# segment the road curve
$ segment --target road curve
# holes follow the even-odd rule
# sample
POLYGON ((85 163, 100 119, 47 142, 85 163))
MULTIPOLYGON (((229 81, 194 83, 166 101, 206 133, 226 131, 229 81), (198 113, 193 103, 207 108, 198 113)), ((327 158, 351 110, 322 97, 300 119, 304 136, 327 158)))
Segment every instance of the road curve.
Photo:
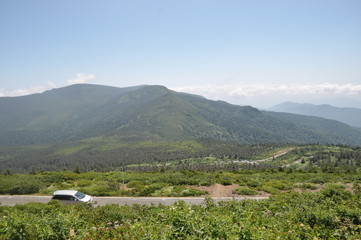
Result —
MULTIPOLYGON (((203 197, 94 197, 95 206, 103 206, 108 204, 129 205, 137 204, 146 205, 150 205, 152 204, 157 205, 161 204, 167 206, 181 200, 189 204, 195 204, 199 205, 203 203, 205 198, 203 197)), ((23 195, 0 195, 0 205, 5 206, 14 206, 17 204, 25 204, 31 202, 39 202, 46 203, 51 200, 51 196, 45 196, 23 195)), ((224 201, 230 201, 235 200, 239 201, 248 199, 255 200, 267 199, 269 197, 216 197, 212 198, 215 202, 224 201)))

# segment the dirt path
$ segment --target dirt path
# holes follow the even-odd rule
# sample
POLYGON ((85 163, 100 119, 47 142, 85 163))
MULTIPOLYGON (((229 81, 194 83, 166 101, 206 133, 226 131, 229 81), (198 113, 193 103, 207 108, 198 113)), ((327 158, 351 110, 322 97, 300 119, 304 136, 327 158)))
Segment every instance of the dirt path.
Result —
POLYGON ((239 186, 236 184, 234 184, 226 186, 219 184, 213 184, 215 185, 207 186, 203 186, 195 187, 195 188, 200 190, 207 191, 208 192, 210 197, 228 197, 237 196, 232 192, 239 186))

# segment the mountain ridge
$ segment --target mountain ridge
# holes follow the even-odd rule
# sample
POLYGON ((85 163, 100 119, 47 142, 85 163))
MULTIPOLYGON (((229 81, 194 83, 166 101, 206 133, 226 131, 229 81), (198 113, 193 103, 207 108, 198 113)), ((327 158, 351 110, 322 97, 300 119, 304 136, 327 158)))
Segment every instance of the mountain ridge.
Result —
POLYGON ((291 115, 279 114, 259 110, 250 106, 243 106, 233 105, 223 101, 212 101, 196 95, 175 92, 163 86, 149 85, 121 88, 87 84, 80 84, 52 90, 39 94, 14 98, 12 100, 0 98, 0 111, 4 113, 0 118, 0 146, 6 143, 4 136, 11 145, 23 145, 75 141, 98 136, 130 133, 148 136, 149 139, 172 141, 205 138, 242 143, 289 142, 296 143, 313 143, 317 142, 330 143, 353 144, 357 138, 341 137, 332 133, 336 129, 341 128, 351 136, 361 131, 352 129, 345 125, 327 120, 299 117, 291 115), (324 129, 324 125, 336 125, 328 132, 324 129), (301 118, 309 124, 304 124, 296 118, 301 118), (325 132, 316 131, 317 127, 325 132))
MULTIPOLYGON (((48 91, 42 94, 11 98, 0 98, 0 123, 0 170, 10 169, 21 172, 26 168, 28 172, 33 168, 52 170, 74 168, 79 165, 88 170, 101 169, 127 164, 157 162, 204 156, 241 156, 245 154, 242 149, 263 144, 270 144, 276 146, 284 144, 336 144, 361 146, 361 130, 340 122, 321 118, 287 113, 279 113, 259 110, 250 106, 233 105, 223 101, 213 101, 197 95, 176 92, 161 86, 145 85, 127 88, 118 88, 94 85, 74 85, 69 87, 48 91)), ((259 151, 263 148, 257 147, 251 151, 259 151)))
POLYGON ((348 125, 361 128, 361 109, 355 108, 346 107, 340 108, 342 107, 336 107, 328 104, 324 104, 318 105, 307 103, 303 103, 285 102, 272 107, 266 110, 278 112, 284 112, 304 115, 311 116, 321 117, 338 121, 348 124, 348 125))

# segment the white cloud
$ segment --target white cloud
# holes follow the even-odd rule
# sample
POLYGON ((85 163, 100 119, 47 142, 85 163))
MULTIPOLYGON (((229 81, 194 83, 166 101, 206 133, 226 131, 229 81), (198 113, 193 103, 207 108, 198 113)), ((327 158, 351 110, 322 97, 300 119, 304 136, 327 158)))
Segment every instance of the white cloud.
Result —
POLYGON ((27 95, 44 92, 44 91, 52 89, 57 87, 56 84, 50 81, 48 81, 46 85, 42 86, 34 86, 27 88, 12 90, 10 90, 0 89, 0 97, 11 97, 27 95))
POLYGON ((76 84, 86 83, 96 78, 94 74, 78 73, 76 76, 76 78, 67 80, 67 82, 69 85, 76 84))
POLYGON ((49 87, 53 88, 57 88, 57 86, 54 82, 50 81, 47 82, 47 83, 49 87))
MULTIPOLYGON (((37 93, 41 93, 45 91, 59 87, 54 82, 50 81, 47 82, 47 83, 43 85, 33 86, 27 88, 12 90, 0 89, 0 97, 11 97, 28 95, 37 93)), ((68 85, 85 83, 95 79, 95 75, 94 74, 78 73, 76 76, 76 78, 67 80, 68 85)))
POLYGON ((211 84, 205 85, 196 85, 171 88, 176 91, 185 92, 201 95, 213 99, 221 99, 225 97, 246 97, 269 96, 289 96, 312 95, 348 95, 348 96, 361 94, 361 84, 339 84, 324 83, 320 84, 247 84, 231 84, 215 85, 211 84))

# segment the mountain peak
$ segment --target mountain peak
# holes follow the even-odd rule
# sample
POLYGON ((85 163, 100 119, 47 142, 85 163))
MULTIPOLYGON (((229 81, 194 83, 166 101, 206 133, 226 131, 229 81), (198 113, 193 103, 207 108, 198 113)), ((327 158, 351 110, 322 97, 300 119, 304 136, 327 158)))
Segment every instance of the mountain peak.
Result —
POLYGON ((246 143, 279 142, 310 143, 318 142, 356 144, 361 143, 361 136, 358 131, 326 120, 310 118, 302 119, 309 124, 301 123, 295 116, 282 114, 271 114, 249 106, 242 106, 233 105, 223 101, 211 101, 199 96, 172 91, 163 86, 155 85, 145 85, 123 88, 112 87, 88 84, 79 84, 57 89, 40 94, 24 97, 17 97, 15 102, 0 98, 0 111, 4 114, 0 115, 0 145, 25 145, 74 141, 90 138, 117 134, 121 136, 132 134, 135 139, 148 139, 170 141, 205 138, 231 142, 246 143), (338 135, 331 131, 335 129, 343 129, 344 134, 338 135), (336 125, 328 130, 324 126, 336 125))
POLYGON ((93 164, 92 169, 106 165, 110 162, 115 163, 119 166, 124 163, 149 162, 157 158, 169 161, 171 156, 175 159, 212 153, 216 146, 226 153, 230 147, 238 149, 240 144, 277 143, 308 143, 361 145, 361 130, 336 121, 321 118, 284 113, 260 111, 250 106, 236 106, 223 101, 211 101, 199 96, 172 91, 162 86, 145 85, 125 88, 120 88, 86 84, 81 84, 53 90, 40 94, 14 98, 0 98, 0 150, 5 153, 1 157, 0 169, 30 169, 35 165, 44 169, 69 168, 80 163, 87 165, 89 159, 93 164))

